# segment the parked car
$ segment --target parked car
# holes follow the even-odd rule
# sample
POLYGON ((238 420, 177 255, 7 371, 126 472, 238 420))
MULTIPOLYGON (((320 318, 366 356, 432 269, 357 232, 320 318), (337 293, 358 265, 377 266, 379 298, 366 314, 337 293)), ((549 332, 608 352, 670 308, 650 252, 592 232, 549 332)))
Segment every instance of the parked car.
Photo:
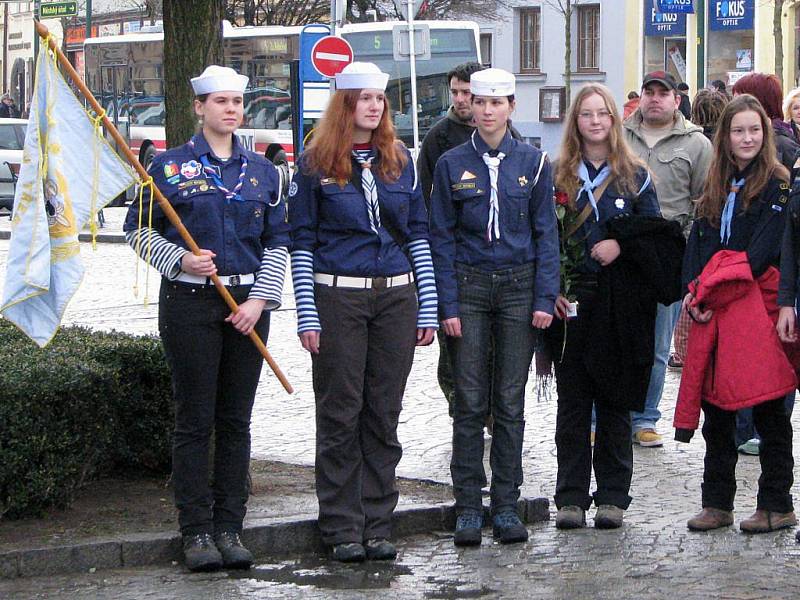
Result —
POLYGON ((20 119, 0 118, 0 208, 12 210, 14 198, 16 177, 22 162, 24 138, 28 120, 20 119))

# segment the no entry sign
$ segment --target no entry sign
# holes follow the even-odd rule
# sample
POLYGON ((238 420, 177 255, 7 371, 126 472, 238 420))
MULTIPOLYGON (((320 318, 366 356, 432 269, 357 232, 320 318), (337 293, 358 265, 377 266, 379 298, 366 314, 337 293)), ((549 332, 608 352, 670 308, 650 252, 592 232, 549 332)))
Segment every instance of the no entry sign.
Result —
POLYGON ((342 38, 335 36, 326 36, 317 41, 313 47, 311 53, 312 64, 319 73, 327 77, 333 77, 349 64, 353 61, 353 51, 349 43, 342 38))

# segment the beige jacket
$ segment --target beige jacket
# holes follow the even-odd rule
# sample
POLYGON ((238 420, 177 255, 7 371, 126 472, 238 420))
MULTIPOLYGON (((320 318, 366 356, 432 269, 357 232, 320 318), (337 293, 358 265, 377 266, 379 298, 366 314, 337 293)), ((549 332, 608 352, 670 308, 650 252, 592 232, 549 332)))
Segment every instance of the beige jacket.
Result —
POLYGON ((694 214, 694 203, 701 196, 712 157, 712 146, 701 128, 686 120, 681 113, 676 110, 675 121, 672 131, 652 148, 648 147, 641 132, 642 120, 641 110, 637 110, 623 123, 626 139, 633 151, 646 163, 652 174, 662 214, 666 219, 679 221, 687 238, 694 214))

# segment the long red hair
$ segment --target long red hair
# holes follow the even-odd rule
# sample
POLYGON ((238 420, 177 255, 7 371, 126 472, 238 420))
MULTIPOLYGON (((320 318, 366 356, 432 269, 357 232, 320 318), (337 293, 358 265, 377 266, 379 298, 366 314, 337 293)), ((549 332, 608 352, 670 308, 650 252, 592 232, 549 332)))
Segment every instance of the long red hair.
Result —
MULTIPOLYGON (((361 90, 356 89, 336 90, 330 100, 326 110, 305 153, 305 163, 309 171, 333 178, 343 187, 350 179, 352 172, 352 160, 351 156, 354 125, 354 114, 361 90)), ((388 97, 384 97, 384 110, 378 125, 373 132, 371 141, 379 159, 374 170, 380 178, 386 181, 397 181, 408 160, 403 144, 395 137, 395 129, 390 117, 391 109, 388 97)))

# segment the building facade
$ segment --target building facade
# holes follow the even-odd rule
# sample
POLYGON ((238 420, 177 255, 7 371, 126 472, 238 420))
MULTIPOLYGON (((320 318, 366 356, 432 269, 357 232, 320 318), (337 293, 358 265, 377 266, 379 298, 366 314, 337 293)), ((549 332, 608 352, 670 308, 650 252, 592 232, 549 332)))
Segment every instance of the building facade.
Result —
MULTIPOLYGON (((638 91, 644 74, 656 70, 667 70, 690 86, 690 95, 718 78, 730 85, 747 72, 776 72, 776 36, 773 30, 774 0, 693 0, 691 14, 664 13, 659 10, 659 0, 572 0, 570 87, 573 92, 588 82, 598 82, 610 87, 621 109, 629 91, 638 91)), ((513 119, 515 125, 527 140, 555 154, 559 145, 566 104, 565 16, 559 7, 566 3, 555 0, 512 0, 510 8, 501 10, 501 19, 480 22, 483 63, 511 71, 517 76, 517 106, 513 119)), ((800 13, 798 0, 784 0, 780 17, 782 38, 783 66, 781 77, 785 91, 797 86, 800 79, 798 68, 800 13)))

